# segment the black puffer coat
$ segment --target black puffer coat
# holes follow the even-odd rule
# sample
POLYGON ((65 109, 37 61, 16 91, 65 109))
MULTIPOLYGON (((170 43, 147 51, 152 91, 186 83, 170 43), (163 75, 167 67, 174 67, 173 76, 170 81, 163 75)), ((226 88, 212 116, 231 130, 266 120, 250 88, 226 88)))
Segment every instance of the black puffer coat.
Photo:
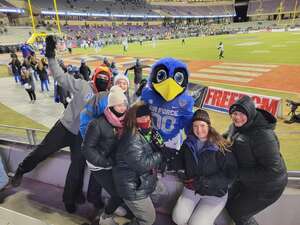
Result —
POLYGON ((98 118, 91 121, 88 126, 82 145, 82 152, 87 161, 97 167, 107 168, 112 166, 113 162, 114 155, 118 141, 115 129, 107 120, 104 114, 98 118))
POLYGON ((237 173, 237 165, 236 160, 232 152, 228 152, 222 153, 218 148, 218 147, 208 142, 203 142, 199 141, 194 144, 189 140, 194 139, 191 134, 185 141, 181 147, 181 150, 183 158, 183 162, 185 173, 185 179, 192 181, 193 190, 201 195, 215 196, 220 197, 225 195, 228 191, 229 186, 233 183, 237 173), (189 142, 191 144, 186 144, 189 142))
POLYGON ((116 164, 113 168, 113 174, 114 180, 118 193, 122 198, 133 201, 134 200, 138 200, 146 198, 154 191, 156 186, 157 176, 155 171, 158 167, 162 161, 162 157, 160 152, 154 152, 150 145, 142 135, 139 131, 134 136, 128 133, 122 138, 117 151, 116 156, 116 164))
POLYGON ((233 142, 232 150, 236 157, 238 165, 238 180, 249 189, 265 191, 270 191, 284 188, 287 183, 287 173, 285 163, 280 153, 280 148, 279 141, 274 131, 276 123, 277 122, 275 117, 267 111, 255 108, 254 104, 248 96, 245 96, 231 106, 231 108, 238 105, 244 108, 248 115, 248 122, 242 127, 238 128, 231 125, 228 132, 228 136, 233 142))

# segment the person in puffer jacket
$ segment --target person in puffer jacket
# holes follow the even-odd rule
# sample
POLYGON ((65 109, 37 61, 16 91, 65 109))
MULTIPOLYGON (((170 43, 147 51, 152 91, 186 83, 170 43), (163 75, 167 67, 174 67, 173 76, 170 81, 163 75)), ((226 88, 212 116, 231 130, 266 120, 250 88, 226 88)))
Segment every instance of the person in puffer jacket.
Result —
POLYGON ((101 213, 99 224, 104 225, 112 225, 116 224, 113 218, 113 214, 117 208, 121 205, 122 201, 115 189, 115 187, 112 176, 112 170, 114 158, 114 151, 115 151, 120 138, 122 135, 124 127, 123 121, 126 113, 128 104, 127 99, 121 88, 113 85, 108 96, 108 104, 104 111, 104 113, 98 118, 91 121, 88 126, 84 138, 82 146, 82 152, 87 162, 88 166, 91 171, 91 178, 93 177, 99 185, 105 189, 109 194, 110 198, 102 214, 101 213))
POLYGON ((192 120, 192 126, 191 130, 183 144, 180 150, 183 162, 185 172, 184 181, 184 188, 174 208, 172 216, 174 222, 178 225, 213 225, 216 218, 225 206, 227 199, 229 186, 233 183, 237 173, 237 165, 236 160, 233 154, 229 149, 230 143, 225 139, 211 126, 211 122, 208 113, 202 109, 198 109, 194 114, 192 120))
POLYGON ((113 168, 113 176, 117 191, 124 201, 135 217, 132 221, 126 224, 135 225, 152 225, 155 221, 156 216, 154 207, 150 195, 155 190, 157 181, 157 170, 162 160, 162 154, 159 142, 158 133, 151 125, 151 111, 144 103, 138 102, 130 108, 125 119, 126 131, 119 144, 116 154, 116 164, 113 168))
POLYGON ((256 109, 253 101, 249 96, 245 96, 238 100, 230 107, 229 112, 233 123, 231 125, 227 133, 227 137, 233 142, 232 150, 237 159, 238 167, 238 176, 229 193, 229 198, 226 207, 229 214, 234 221, 236 225, 256 225, 258 224, 253 217, 255 215, 279 199, 283 192, 287 183, 287 173, 285 163, 280 153, 280 148, 279 141, 274 131, 276 123, 276 118, 270 113, 264 110, 256 109))

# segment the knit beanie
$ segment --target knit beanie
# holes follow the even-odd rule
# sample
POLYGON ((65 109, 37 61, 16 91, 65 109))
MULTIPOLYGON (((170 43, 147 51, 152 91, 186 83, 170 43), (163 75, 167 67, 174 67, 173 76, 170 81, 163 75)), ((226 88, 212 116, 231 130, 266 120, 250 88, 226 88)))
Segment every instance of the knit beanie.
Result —
POLYGON ((230 108, 229 112, 230 116, 233 112, 237 111, 242 113, 248 117, 248 113, 243 106, 239 105, 232 105, 230 108))
POLYGON ((205 110, 199 109, 198 110, 194 112, 194 114, 192 118, 192 122, 197 121, 203 121, 207 123, 209 126, 211 123, 210 118, 208 113, 205 110))
POLYGON ((151 110, 150 110, 148 105, 144 105, 140 106, 137 110, 136 115, 136 117, 140 117, 144 116, 151 115, 151 110))
POLYGON ((122 89, 118 86, 113 86, 110 90, 108 97, 108 107, 111 107, 120 104, 124 104, 122 103, 128 104, 127 98, 124 94, 122 89))
POLYGON ((118 80, 121 80, 122 79, 126 81, 128 85, 129 88, 130 83, 128 77, 122 74, 120 74, 114 77, 114 85, 116 85, 118 80))

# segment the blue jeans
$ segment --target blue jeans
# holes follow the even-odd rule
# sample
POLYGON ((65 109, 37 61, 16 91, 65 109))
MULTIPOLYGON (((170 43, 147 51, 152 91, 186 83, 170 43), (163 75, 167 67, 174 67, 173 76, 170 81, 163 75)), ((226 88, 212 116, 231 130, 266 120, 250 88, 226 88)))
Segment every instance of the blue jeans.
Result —
POLYGON ((19 73, 15 73, 14 76, 15 81, 16 83, 20 82, 21 84, 20 78, 20 74, 19 73))
POLYGON ((33 71, 33 74, 36 81, 38 81, 39 80, 38 75, 36 71, 33 71))
POLYGON ((41 81, 41 90, 44 91, 44 86, 48 92, 49 91, 48 82, 48 80, 45 80, 41 81))
POLYGON ((1 156, 0 157, 0 190, 4 188, 8 182, 8 180, 9 182, 8 177, 4 168, 1 156))

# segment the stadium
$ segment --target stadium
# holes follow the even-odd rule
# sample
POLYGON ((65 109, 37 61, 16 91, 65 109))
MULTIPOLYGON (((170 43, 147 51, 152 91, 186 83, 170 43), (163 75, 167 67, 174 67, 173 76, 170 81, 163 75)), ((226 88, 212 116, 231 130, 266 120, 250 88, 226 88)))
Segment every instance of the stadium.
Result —
MULTIPOLYGON (((133 69, 138 58, 143 66, 143 78, 148 79, 153 66, 161 58, 170 57, 180 60, 187 66, 189 73, 189 82, 188 91, 196 100, 195 110, 199 108, 207 110, 213 127, 221 133, 226 132, 231 122, 228 112, 231 105, 243 95, 250 95, 256 107, 269 111, 277 120, 275 131, 280 142, 280 151, 288 169, 288 183, 282 196, 272 205, 254 216, 260 225, 279 224, 294 225, 298 224, 300 211, 297 206, 300 199, 299 185, 300 169, 300 127, 299 123, 300 87, 300 0, 102 0, 0 0, 0 154, 6 171, 9 177, 13 177, 20 163, 44 138, 64 112, 64 105, 55 103, 56 81, 49 71, 45 87, 37 73, 32 75, 35 83, 35 99, 28 102, 28 97, 23 84, 17 82, 11 63, 14 53, 23 64, 24 46, 30 46, 38 62, 45 58, 46 36, 53 35, 57 36, 56 58, 62 60, 68 72, 80 76, 79 69, 83 62, 91 69, 90 76, 107 60, 115 64, 117 73, 128 76, 130 96, 135 94, 135 74, 133 69)), ((58 152, 52 154, 35 169, 25 175, 22 184, 14 189, 9 183, 0 193, 0 224, 35 224, 39 225, 54 224, 61 225, 90 224, 97 213, 89 201, 77 207, 77 211, 71 214, 67 212, 61 199, 70 162, 70 149, 65 147, 58 152)), ((156 218, 155 225, 173 225, 171 213, 182 188, 182 182, 170 172, 162 178, 168 189, 156 207, 156 218)), ((86 167, 83 189, 87 193, 90 171, 86 167)), ((121 216, 115 219, 119 225, 129 221, 121 216)), ((104 193, 104 201, 108 201, 108 195, 104 193)))

